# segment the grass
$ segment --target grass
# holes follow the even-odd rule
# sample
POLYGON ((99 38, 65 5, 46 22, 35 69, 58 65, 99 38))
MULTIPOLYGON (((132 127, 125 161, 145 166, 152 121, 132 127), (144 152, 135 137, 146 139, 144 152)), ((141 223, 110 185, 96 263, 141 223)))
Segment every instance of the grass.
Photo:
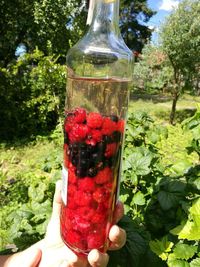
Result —
MULTIPOLYGON (((163 121, 168 122, 169 120, 170 113, 172 104, 172 101, 167 99, 165 101, 157 99, 155 100, 149 99, 151 100, 146 100, 139 98, 141 99, 135 100, 131 99, 129 106, 129 112, 137 112, 138 110, 142 110, 146 112, 156 120, 163 122, 163 121)), ((196 104, 200 102, 200 96, 193 96, 186 94, 185 94, 178 100, 177 104, 176 121, 176 122, 180 122, 186 118, 193 115, 195 112, 196 108, 196 104)))

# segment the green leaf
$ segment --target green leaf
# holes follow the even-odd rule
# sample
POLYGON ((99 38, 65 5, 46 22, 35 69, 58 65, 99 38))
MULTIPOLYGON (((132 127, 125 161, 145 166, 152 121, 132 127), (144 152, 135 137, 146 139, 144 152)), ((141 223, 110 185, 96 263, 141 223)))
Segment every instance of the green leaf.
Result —
POLYGON ((197 251, 198 246, 191 246, 187 244, 180 244, 178 243, 175 247, 173 252, 174 256, 178 259, 182 259, 187 260, 193 257, 197 251))
POLYGON ((200 239, 200 227, 198 226, 193 222, 188 220, 186 223, 175 228, 170 231, 173 234, 177 234, 179 239, 186 239, 191 241, 195 241, 200 239))
POLYGON ((192 215, 200 216, 200 198, 196 199, 198 200, 195 200, 192 206, 189 210, 192 215))
POLYGON ((197 258, 193 260, 190 262, 190 267, 200 267, 200 258, 197 258))
POLYGON ((143 193, 139 191, 139 192, 136 193, 133 197, 131 204, 133 207, 134 203, 136 205, 141 205, 139 206, 145 205, 146 201, 143 193))
POLYGON ((190 267, 189 263, 185 261, 181 260, 171 260, 173 261, 168 261, 168 267, 190 267))
POLYGON ((163 260, 165 260, 166 261, 168 257, 168 254, 171 250, 174 244, 173 242, 168 241, 167 237, 165 237, 161 240, 150 241, 149 245, 150 245, 151 250, 163 260))
POLYGON ((164 191, 160 191, 157 196, 159 202, 163 210, 168 210, 173 207, 176 206, 177 206, 178 202, 180 198, 176 193, 164 191))
POLYGON ((200 189, 200 177, 198 178, 194 181, 193 182, 193 183, 199 191, 200 189))

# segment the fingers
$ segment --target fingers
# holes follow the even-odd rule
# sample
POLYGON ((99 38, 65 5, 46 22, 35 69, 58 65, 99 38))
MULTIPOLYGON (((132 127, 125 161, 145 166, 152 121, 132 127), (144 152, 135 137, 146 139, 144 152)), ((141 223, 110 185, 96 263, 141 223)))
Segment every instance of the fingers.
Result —
POLYGON ((122 202, 118 201, 115 208, 113 219, 113 223, 115 224, 123 217, 124 213, 124 207, 122 202))
POLYGON ((70 259, 63 260, 59 266, 60 267, 87 267, 87 260, 84 258, 78 258, 75 254, 75 258, 74 256, 72 260, 72 258, 70 259))
POLYGON ((106 267, 108 263, 109 259, 109 258, 108 254, 99 252, 98 250, 94 249, 88 254, 88 261, 90 265, 90 266, 95 267, 106 267))
POLYGON ((109 238, 111 242, 110 247, 109 245, 109 250, 116 250, 121 248, 125 245, 126 241, 126 234, 125 230, 124 230, 116 225, 113 225, 110 230, 109 234, 109 238))
POLYGON ((40 249, 32 247, 29 248, 18 254, 17 253, 13 259, 13 262, 11 259, 11 264, 8 264, 8 267, 12 267, 16 266, 21 267, 37 267, 41 259, 42 253, 42 251, 40 249))

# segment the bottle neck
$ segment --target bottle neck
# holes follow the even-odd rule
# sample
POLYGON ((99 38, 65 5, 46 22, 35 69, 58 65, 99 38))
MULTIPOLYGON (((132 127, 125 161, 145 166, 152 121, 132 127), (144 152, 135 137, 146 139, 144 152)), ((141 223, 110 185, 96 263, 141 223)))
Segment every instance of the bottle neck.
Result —
POLYGON ((90 24, 90 31, 96 32, 107 33, 112 32, 118 35, 120 33, 119 24, 119 0, 90 0, 90 5, 88 15, 88 19, 87 23, 90 24))

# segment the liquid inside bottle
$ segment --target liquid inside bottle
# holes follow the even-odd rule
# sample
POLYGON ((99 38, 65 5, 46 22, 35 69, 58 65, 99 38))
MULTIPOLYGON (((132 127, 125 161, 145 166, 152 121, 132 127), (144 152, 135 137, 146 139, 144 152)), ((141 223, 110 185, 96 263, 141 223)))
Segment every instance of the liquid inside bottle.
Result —
POLYGON ((93 79, 68 77, 64 131, 65 140, 64 147, 63 188, 62 192, 61 233, 63 239, 66 244, 76 252, 86 254, 92 249, 98 249, 103 252, 106 251, 108 244, 108 233, 112 223, 113 211, 115 207, 118 191, 120 176, 120 167, 122 146, 127 108, 128 104, 128 89, 129 81, 124 79, 93 79))

